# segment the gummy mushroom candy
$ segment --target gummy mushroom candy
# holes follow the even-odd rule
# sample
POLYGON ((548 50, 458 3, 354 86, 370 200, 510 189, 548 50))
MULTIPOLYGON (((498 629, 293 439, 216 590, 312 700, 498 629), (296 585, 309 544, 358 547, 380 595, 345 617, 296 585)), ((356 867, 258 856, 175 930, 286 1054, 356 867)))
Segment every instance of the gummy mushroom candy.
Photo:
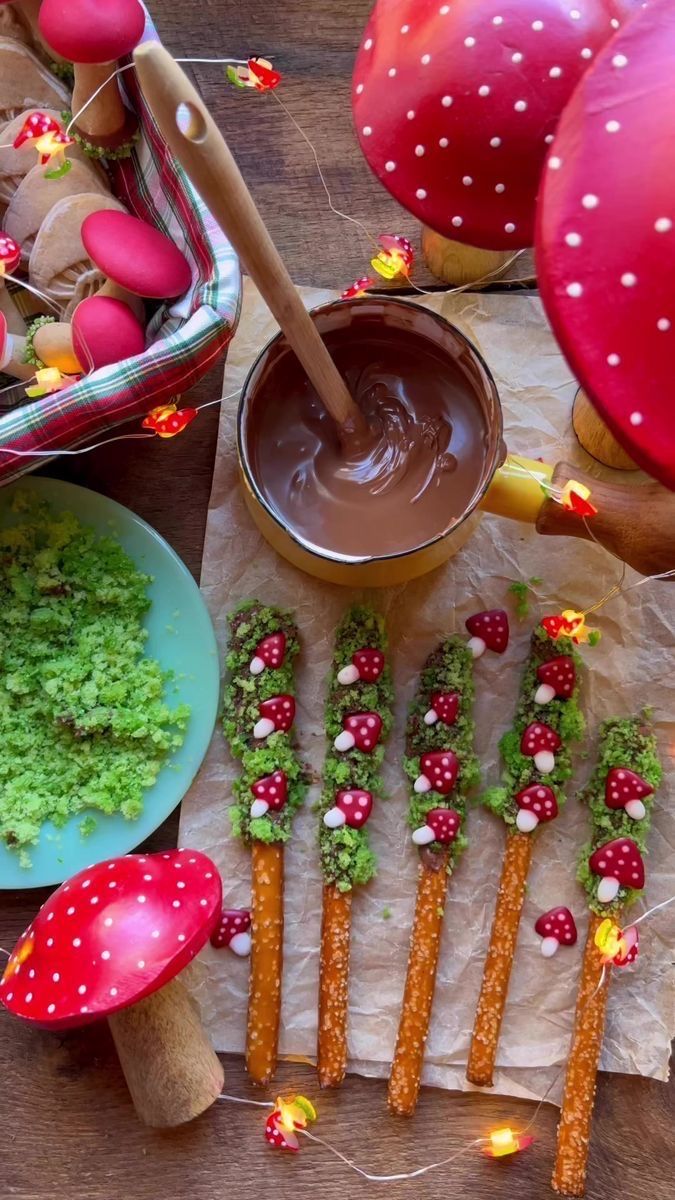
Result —
POLYGON ((223 1071, 201 1025, 196 1008, 182 982, 177 978, 208 940, 221 915, 221 879, 210 858, 197 851, 183 849, 148 855, 130 855, 99 863, 78 873, 52 894, 16 944, 0 983, 0 1000, 10 1012, 28 1022, 48 1029, 64 1030, 107 1018, 138 1115, 146 1124, 159 1127, 177 1126, 196 1117, 214 1102, 222 1090, 223 1071))

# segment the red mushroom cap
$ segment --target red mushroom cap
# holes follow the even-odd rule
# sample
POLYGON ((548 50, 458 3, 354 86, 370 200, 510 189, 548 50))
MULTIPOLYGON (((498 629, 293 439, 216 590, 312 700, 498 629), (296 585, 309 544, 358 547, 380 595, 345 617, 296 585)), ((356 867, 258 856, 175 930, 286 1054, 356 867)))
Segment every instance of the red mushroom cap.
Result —
POLYGON ((627 4, 601 0, 587 0, 578 7, 551 0, 463 0, 377 0, 356 59, 353 80, 353 113, 361 148, 375 175, 405 208, 441 234, 470 244, 498 250, 532 245, 536 195, 545 154, 560 115, 577 82, 596 53, 612 35, 627 4))
POLYGON ((21 260, 21 247, 16 241, 0 229, 0 279, 2 273, 11 274, 17 267, 21 260))
POLYGON ((427 753, 421 756, 420 762, 421 774, 429 783, 431 789, 442 795, 447 795, 453 790, 458 776, 460 763, 456 754, 451 750, 440 750, 427 753))
POLYGON ((537 677, 540 683, 552 688, 555 696, 562 699, 569 699, 573 694, 576 676, 574 663, 573 659, 567 656, 560 656, 541 664, 537 669, 537 677))
POLYGON ((187 291, 191 283, 191 271, 187 259, 170 238, 148 223, 126 213, 109 210, 101 210, 89 215, 82 224, 81 237, 87 253, 98 268, 113 281, 133 294, 149 298, 166 299, 178 296, 187 291))
POLYGON ((213 862, 201 852, 183 849, 150 855, 131 855, 99 863, 78 873, 51 895, 17 943, 0 983, 0 999, 10 1012, 28 1021, 55 1028, 68 1028, 97 1020, 149 996, 175 977, 196 955, 208 939, 221 908, 221 879, 213 862))
POLYGON ((349 750, 355 748, 364 753, 371 753, 377 745, 381 735, 383 725, 382 720, 378 713, 369 711, 345 716, 342 721, 343 731, 335 740, 335 748, 341 751, 349 750))
POLYGON ((638 847, 631 838, 617 838, 597 848, 589 857, 589 868, 593 873, 602 877, 616 879, 621 886, 638 890, 644 887, 645 878, 644 863, 638 847))
POLYGON ((669 488, 675 488, 675 425, 672 414, 675 301, 672 285, 675 263, 675 9, 670 0, 656 0, 641 10, 603 51, 574 94, 561 119, 544 176, 539 206, 536 252, 541 293, 551 323, 568 362, 604 420, 632 458, 669 488))
POLYGON ((654 794, 654 787, 641 778, 638 774, 625 767, 611 768, 607 775, 605 787, 605 804, 612 809, 624 808, 633 801, 643 801, 646 796, 654 794))
POLYGON ((503 610, 488 610, 471 615, 465 622, 465 626, 471 636, 482 639, 488 648, 499 654, 504 653, 507 648, 509 639, 509 623, 507 613, 503 610))
POLYGON ((577 942, 577 929, 573 915, 567 907, 558 907, 550 910, 540 916, 535 923, 535 932, 544 938, 553 936, 561 945, 572 946, 577 942))
POLYGON ((288 792, 288 784, 285 772, 278 770, 271 774, 260 778, 252 785, 250 790, 256 799, 264 802, 270 811, 281 811, 287 802, 288 792))
POLYGON ((533 722, 528 725, 523 732, 521 740, 521 753, 526 756, 533 757, 540 751, 545 750, 555 753, 561 746, 561 739, 558 733, 542 722, 533 722))
POLYGON ((145 26, 145 14, 138 0, 112 0, 108 4, 98 0, 42 0, 38 21, 40 32, 50 47, 65 59, 77 63, 109 64, 131 53, 142 38, 145 26))
POLYGON ((426 824, 434 832, 435 840, 442 844, 451 844, 455 839, 459 831, 462 819, 461 814, 451 808, 436 808, 429 811, 426 816, 426 824))
POLYGON ((145 331, 127 304, 111 297, 95 295, 82 301, 75 309, 72 320, 73 349, 77 358, 87 372, 142 354, 145 348, 145 331))
POLYGON ((345 824, 353 828, 361 828, 367 821, 371 813, 373 805, 373 796, 368 790, 350 788, 338 791, 335 800, 335 806, 343 815, 345 819, 345 824))
POLYGON ((358 670, 360 679, 370 682, 376 681, 380 676, 384 668, 385 658, 383 652, 377 649, 365 648, 354 653, 352 657, 352 663, 358 670))
POLYGON ((296 705, 294 697, 287 694, 282 694, 263 701, 259 704, 259 712, 261 719, 271 721, 274 727, 274 732, 289 732, 295 718, 296 705))
POLYGON ((431 698, 431 709, 440 722, 448 726, 454 725, 457 719, 460 699, 459 693, 455 692, 434 692, 431 698))
POLYGON ((220 919, 210 936, 211 945, 217 949, 230 946, 234 938, 249 931, 251 927, 251 914, 249 909, 224 909, 221 914, 220 919))
POLYGON ((256 649, 250 665, 251 674, 260 674, 267 667, 274 670, 278 669, 283 665, 286 649, 286 635, 280 631, 262 638, 256 649))
POLYGON ((544 823, 557 818, 559 810, 555 794, 549 786, 539 783, 535 783, 520 791, 515 797, 518 808, 533 813, 539 823, 544 823))

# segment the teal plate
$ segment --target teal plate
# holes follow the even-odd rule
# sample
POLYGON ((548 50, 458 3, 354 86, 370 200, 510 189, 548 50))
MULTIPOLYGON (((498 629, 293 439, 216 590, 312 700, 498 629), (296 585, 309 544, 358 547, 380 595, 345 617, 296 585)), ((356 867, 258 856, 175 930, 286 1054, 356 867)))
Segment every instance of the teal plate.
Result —
POLYGON ((183 746, 168 757, 153 787, 145 792, 143 813, 135 822, 89 810, 73 816, 63 828, 57 829, 49 822, 44 823, 38 845, 27 848, 32 867, 21 868, 17 854, 0 845, 0 889, 19 889, 59 884, 89 864, 129 852, 147 838, 182 801, 204 758, 215 726, 219 699, 219 663, 217 646, 211 620, 196 583, 181 560, 159 534, 130 510, 93 491, 62 481, 35 477, 22 480, 0 491, 0 523, 7 522, 10 499, 18 488, 35 490, 57 510, 68 510, 101 534, 116 537, 140 570, 154 577, 149 589, 152 605, 144 621, 149 633, 146 652, 175 674, 166 696, 171 706, 186 702, 192 710, 183 746), (96 819, 96 830, 84 839, 79 832, 80 821, 90 813, 96 819))

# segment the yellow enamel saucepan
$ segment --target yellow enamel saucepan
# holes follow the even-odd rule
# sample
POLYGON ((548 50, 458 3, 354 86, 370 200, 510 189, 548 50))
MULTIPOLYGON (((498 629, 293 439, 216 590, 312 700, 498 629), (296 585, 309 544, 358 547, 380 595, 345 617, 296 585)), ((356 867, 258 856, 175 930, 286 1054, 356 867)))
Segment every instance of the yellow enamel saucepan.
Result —
POLYGON ((222 136, 199 95, 167 51, 155 43, 143 43, 133 54, 143 93, 166 140, 254 280, 283 331, 264 348, 252 368, 242 392, 238 420, 239 460, 248 509, 260 530, 277 551, 303 571, 335 583, 358 586, 381 586, 399 583, 420 576, 450 558, 470 536, 483 510, 534 524, 539 533, 594 538, 645 575, 668 570, 675 564, 675 495, 654 482, 640 487, 598 483, 563 462, 554 467, 507 452, 502 436, 502 412, 494 380, 474 346, 443 318, 407 301, 374 297, 324 306, 307 315, 222 136), (256 406, 266 402, 283 403, 283 396, 273 388, 273 376, 282 338, 290 345, 329 412, 343 429, 362 419, 331 360, 322 337, 328 332, 357 337, 360 315, 376 308, 394 347, 398 329, 413 327, 423 343, 431 340, 455 371, 458 365, 477 402, 477 416, 486 430, 484 464, 478 486, 465 511, 453 516, 434 538, 403 553, 356 558, 317 549, 284 524, 266 495, 264 479, 257 478, 255 440, 259 421, 256 406), (598 514, 593 519, 593 535, 580 517, 544 495, 548 484, 560 490, 573 478, 591 487, 598 514))

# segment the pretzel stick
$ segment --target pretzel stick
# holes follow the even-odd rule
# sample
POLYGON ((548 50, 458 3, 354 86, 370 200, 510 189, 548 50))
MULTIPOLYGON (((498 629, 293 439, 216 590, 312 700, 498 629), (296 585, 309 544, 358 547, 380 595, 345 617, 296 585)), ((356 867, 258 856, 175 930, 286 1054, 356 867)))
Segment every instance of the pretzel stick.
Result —
POLYGON ((531 835, 522 833, 508 833, 495 912, 474 1025, 467 1069, 467 1079, 478 1086, 492 1086, 495 1060, 512 967, 533 847, 531 835))
POLYGON ((255 841, 251 848, 252 859, 251 930, 252 934, 246 1052, 246 1067, 251 1077, 256 1083, 265 1084, 272 1078, 276 1065, 280 1012, 283 959, 283 930, 284 852, 282 844, 255 841))
POLYGON ((431 854, 420 862, 414 922, 411 937, 406 981, 395 1053, 389 1082, 388 1101, 390 1109, 398 1115, 413 1115, 418 1097, 426 1042, 430 1024, 446 896, 449 879, 447 868, 449 855, 447 851, 431 859, 431 854))
POLYGON ((352 891, 340 892, 334 885, 325 885, 323 893, 323 914, 321 940, 320 984, 318 1026, 318 1050, 317 1054, 319 1082, 321 1087, 337 1087, 344 1079, 347 1062, 347 1024, 352 891))
POLYGON ((551 1185, 557 1192, 576 1197, 583 1196, 598 1068, 603 1039, 609 980, 609 973, 600 987, 603 968, 602 957, 594 941, 595 935, 604 918, 591 913, 577 998, 575 1022, 572 1044, 569 1052, 558 1133, 556 1162, 551 1185))

